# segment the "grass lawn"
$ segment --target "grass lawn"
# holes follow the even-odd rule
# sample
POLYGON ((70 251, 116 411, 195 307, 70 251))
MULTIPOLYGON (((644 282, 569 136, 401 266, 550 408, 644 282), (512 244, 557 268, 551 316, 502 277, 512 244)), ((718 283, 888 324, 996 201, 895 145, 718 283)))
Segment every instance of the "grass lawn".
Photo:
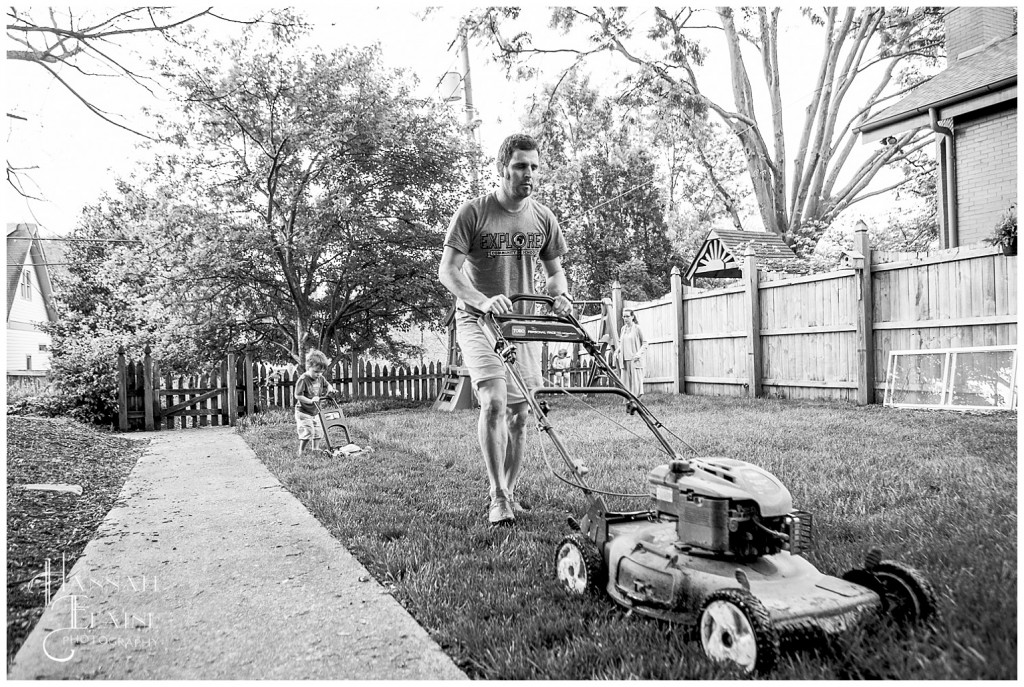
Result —
MULTIPOLYGON (((282 412, 241 428, 243 436, 273 473, 393 594, 471 677, 481 679, 690 679, 736 676, 704 659, 698 643, 676 626, 631 614, 606 597, 578 598, 563 592, 554 577, 554 549, 568 529, 566 518, 583 514, 584 495, 550 475, 545 458, 562 473, 565 469, 548 439, 531 431, 520 497, 533 507, 511 528, 491 528, 486 521, 486 478, 476 439, 476 411, 433 412, 426 407, 377 411, 352 403, 346 407, 353 441, 373 451, 345 459, 309 454, 297 459, 292 420, 282 412)), ((851 636, 834 647, 783 654, 772 679, 1012 679, 1017 676, 1016 414, 964 414, 780 401, 655 395, 646 399, 653 412, 701 455, 741 458, 773 472, 790 488, 796 506, 814 512, 816 548, 806 557, 824 572, 839 574, 860 564, 869 546, 878 545, 890 557, 918 569, 934 584, 942 615, 935 628, 901 636, 851 636)), ((666 461, 638 419, 625 414, 621 401, 593 402, 600 414, 568 399, 554 402, 551 419, 572 451, 591 468, 590 484, 628 492, 645 492, 647 470, 666 461)), ((644 500, 613 502, 612 507, 644 508, 644 500)))

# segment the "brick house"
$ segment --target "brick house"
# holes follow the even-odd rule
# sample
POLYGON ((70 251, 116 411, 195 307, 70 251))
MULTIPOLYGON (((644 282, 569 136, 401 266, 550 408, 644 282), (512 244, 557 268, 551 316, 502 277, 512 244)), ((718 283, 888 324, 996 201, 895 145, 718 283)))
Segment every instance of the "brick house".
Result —
POLYGON ((11 377, 45 376, 50 367, 50 336, 40 330, 39 323, 56 321, 49 270, 40 242, 36 240, 37 230, 34 224, 7 224, 7 344, 6 367, 9 383, 11 377))
POLYGON ((1012 7, 954 7, 945 14, 947 65, 944 70, 912 90, 895 104, 873 116, 858 128, 864 143, 886 142, 888 138, 919 127, 929 127, 935 132, 939 179, 938 188, 939 248, 947 248, 978 243, 991 236, 1001 217, 1016 200, 1017 176, 1017 48, 1016 9, 1012 7))

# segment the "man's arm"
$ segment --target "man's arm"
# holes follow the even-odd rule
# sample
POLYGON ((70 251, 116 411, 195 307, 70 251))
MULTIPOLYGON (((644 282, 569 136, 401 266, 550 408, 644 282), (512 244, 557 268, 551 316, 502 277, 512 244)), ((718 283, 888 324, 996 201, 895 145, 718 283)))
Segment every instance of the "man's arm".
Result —
POLYGON ((560 262, 560 257, 542 261, 547 274, 546 290, 549 296, 555 297, 554 310, 556 314, 561 315, 571 311, 572 305, 571 298, 568 293, 567 279, 560 262))
POLYGON ((466 258, 465 254, 459 252, 450 246, 445 246, 442 255, 438 271, 439 280, 451 293, 468 305, 482 312, 492 312, 496 314, 504 314, 512 311, 512 304, 510 299, 502 294, 492 297, 487 297, 472 285, 463 272, 462 267, 466 258))

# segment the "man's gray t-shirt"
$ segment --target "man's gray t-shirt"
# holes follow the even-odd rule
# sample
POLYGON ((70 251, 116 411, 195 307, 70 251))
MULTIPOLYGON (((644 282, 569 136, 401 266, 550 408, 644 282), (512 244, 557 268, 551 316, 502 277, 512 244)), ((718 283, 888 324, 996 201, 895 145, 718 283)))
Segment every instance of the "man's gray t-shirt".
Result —
MULTIPOLYGON (((534 293, 534 273, 536 257, 546 261, 562 256, 568 249, 554 213, 530 197, 521 210, 513 214, 503 207, 492 192, 465 203, 453 217, 447 232, 444 244, 467 256, 462 270, 472 285, 488 297, 503 294, 534 293)), ((459 299, 456 306, 463 309, 466 305, 459 299)))

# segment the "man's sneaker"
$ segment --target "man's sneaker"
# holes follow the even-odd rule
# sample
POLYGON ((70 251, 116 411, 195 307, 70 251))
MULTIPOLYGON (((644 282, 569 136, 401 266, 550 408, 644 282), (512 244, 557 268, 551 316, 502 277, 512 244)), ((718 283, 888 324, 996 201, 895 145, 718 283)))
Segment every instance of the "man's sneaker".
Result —
POLYGON ((489 522, 493 525, 498 525, 511 524, 515 518, 514 512, 509 500, 502 498, 496 498, 492 500, 489 512, 489 522))

